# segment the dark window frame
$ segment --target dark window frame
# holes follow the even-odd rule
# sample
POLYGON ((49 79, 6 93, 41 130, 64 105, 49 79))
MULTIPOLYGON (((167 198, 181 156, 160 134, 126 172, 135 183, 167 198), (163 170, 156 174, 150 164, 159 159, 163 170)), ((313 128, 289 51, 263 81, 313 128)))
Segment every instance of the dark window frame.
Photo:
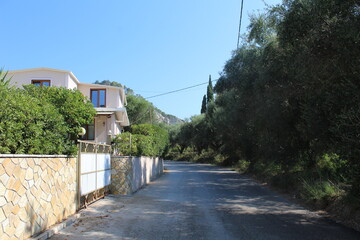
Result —
POLYGON ((100 91, 105 91, 104 100, 104 105, 103 107, 105 108, 107 104, 106 99, 106 97, 107 93, 106 88, 101 88, 97 89, 90 89, 90 99, 93 104, 93 95, 92 93, 96 91, 97 93, 98 91, 97 98, 97 105, 99 106, 95 106, 94 104, 95 109, 96 108, 102 107, 100 105, 100 91))
POLYGON ((95 120, 94 118, 93 124, 88 124, 84 125, 84 127, 86 131, 86 132, 82 139, 85 140, 95 140, 95 120), (89 138, 89 125, 93 125, 94 132, 93 133, 93 138, 89 138))
POLYGON ((40 83, 40 87, 41 87, 45 86, 43 84, 44 82, 49 83, 49 86, 48 87, 52 86, 51 85, 51 80, 46 80, 36 79, 32 79, 31 82, 31 84, 40 83))

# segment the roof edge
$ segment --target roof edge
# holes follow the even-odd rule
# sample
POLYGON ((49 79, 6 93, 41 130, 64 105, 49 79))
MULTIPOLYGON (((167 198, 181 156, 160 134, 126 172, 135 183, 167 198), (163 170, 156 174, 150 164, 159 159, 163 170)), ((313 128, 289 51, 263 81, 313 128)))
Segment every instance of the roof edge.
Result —
POLYGON ((123 89, 123 87, 119 87, 107 85, 97 84, 92 83, 88 83, 80 82, 80 85, 84 85, 96 87, 108 88, 119 89, 119 90, 123 89))

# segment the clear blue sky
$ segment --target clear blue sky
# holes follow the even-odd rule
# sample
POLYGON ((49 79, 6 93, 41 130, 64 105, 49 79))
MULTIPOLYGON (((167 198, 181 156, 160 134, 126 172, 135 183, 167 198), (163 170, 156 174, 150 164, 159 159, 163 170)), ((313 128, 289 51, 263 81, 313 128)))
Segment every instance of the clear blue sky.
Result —
MULTIPOLYGON (((92 83, 97 80, 107 80, 120 82, 144 97, 150 96, 194 85, 207 81, 210 73, 213 79, 217 79, 226 61, 231 57, 231 53, 236 47, 241 0, 137 0, 133 1, 117 0, 108 1, 82 0, 61 0, 56 1, 42 0, 24 0, 12 1, 0 0, 1 6, 0 22, 2 28, 0 66, 7 70, 14 70, 41 67, 47 67, 72 71, 80 81, 92 83)), ((188 118, 200 112, 202 98, 206 91, 206 84, 200 87, 148 100, 165 112, 183 118, 188 118)), ((246 31, 249 14, 265 8, 263 0, 244 0, 243 22, 242 33, 246 31)), ((269 4, 281 3, 281 0, 265 0, 269 4)))

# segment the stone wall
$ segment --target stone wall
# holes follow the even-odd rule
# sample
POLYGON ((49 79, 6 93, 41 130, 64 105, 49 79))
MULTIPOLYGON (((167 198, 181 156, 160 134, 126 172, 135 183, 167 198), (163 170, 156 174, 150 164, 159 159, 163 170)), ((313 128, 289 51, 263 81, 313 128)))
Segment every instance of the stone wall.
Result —
POLYGON ((44 230, 50 226, 65 219, 70 215, 76 213, 77 191, 76 181, 77 179, 77 159, 64 156, 46 156, 24 155, 0 155, 0 240, 11 239, 25 239, 44 230))
POLYGON ((112 193, 117 195, 119 194, 123 195, 127 195, 132 193, 132 180, 133 176, 132 161, 132 157, 120 157, 122 156, 114 157, 114 155, 111 159, 112 170, 111 177, 111 182, 110 189, 112 193))
POLYGON ((116 157, 112 157, 112 177, 111 190, 113 194, 121 194, 126 195, 134 193, 142 187, 158 177, 163 171, 163 160, 159 158, 143 157, 124 157, 118 156, 116 157))

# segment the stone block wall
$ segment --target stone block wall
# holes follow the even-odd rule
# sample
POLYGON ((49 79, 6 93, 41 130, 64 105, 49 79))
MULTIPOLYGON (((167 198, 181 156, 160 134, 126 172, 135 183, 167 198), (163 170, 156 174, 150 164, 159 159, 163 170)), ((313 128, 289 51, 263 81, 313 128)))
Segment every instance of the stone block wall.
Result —
POLYGON ((158 177, 163 171, 163 160, 159 158, 145 157, 129 157, 113 156, 111 160, 112 162, 112 176, 111 190, 113 194, 121 194, 126 195, 134 193, 142 187, 158 177))
POLYGON ((0 240, 13 239, 25 239, 44 230, 50 226, 65 219, 70 215, 76 213, 77 191, 77 187, 76 183, 77 177, 77 159, 64 156, 45 156, 23 155, 0 155, 0 240))
POLYGON ((119 156, 117 157, 112 157, 111 160, 112 169, 111 178, 111 182, 110 189, 111 193, 118 195, 119 194, 124 195, 128 195, 132 193, 132 180, 133 176, 132 157, 125 157, 119 156))

